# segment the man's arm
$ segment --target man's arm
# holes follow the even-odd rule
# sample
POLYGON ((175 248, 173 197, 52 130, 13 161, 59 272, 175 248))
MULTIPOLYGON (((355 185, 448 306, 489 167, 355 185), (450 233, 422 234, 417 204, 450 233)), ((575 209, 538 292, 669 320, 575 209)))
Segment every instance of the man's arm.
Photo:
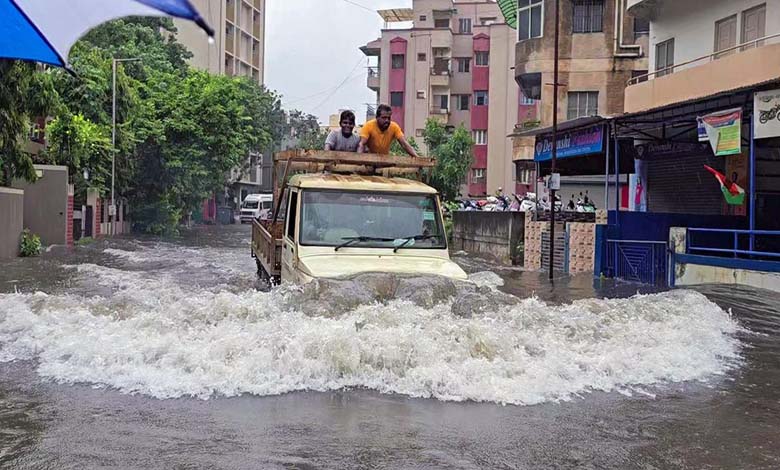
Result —
POLYGON ((325 151, 329 151, 333 149, 335 147, 336 141, 336 137, 333 132, 332 130, 327 137, 325 142, 324 149, 325 151))
POLYGON ((410 145, 404 136, 398 137, 398 141, 403 148, 409 156, 417 158, 419 158, 419 156, 416 152, 414 148, 410 145))
POLYGON ((366 147, 368 140, 368 138, 361 136, 361 139, 358 148, 357 153, 361 153, 361 154, 366 152, 366 147))

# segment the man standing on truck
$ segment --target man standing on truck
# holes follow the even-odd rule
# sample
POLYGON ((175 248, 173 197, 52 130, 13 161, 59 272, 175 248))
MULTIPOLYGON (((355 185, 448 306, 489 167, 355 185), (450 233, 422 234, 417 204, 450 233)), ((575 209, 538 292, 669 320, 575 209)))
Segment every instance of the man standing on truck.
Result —
POLYGON ((329 151, 356 152, 360 143, 360 137, 353 132, 356 120, 355 115, 352 111, 347 110, 342 112, 340 118, 341 131, 333 130, 328 136, 325 143, 324 150, 329 151))
POLYGON ((361 130, 360 135, 361 139, 358 149, 358 153, 365 153, 367 148, 370 153, 386 155, 389 154, 391 146, 395 139, 411 157, 419 157, 415 150, 407 141, 399 125, 391 120, 392 114, 392 110, 389 106, 382 104, 377 109, 376 119, 367 122, 361 130))

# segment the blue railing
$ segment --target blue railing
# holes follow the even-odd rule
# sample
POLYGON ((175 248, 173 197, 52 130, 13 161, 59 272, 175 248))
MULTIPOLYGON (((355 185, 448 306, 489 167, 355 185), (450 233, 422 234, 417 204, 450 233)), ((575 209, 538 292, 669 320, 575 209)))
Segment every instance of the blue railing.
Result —
POLYGON ((779 231, 745 230, 702 228, 689 228, 687 232, 686 253, 693 254, 720 256, 728 255, 734 258, 743 257, 764 257, 780 259, 780 238, 773 244, 779 251, 765 251, 755 246, 766 246, 768 243, 760 243, 770 237, 780 237, 779 231))
POLYGON ((634 282, 653 285, 668 285, 668 243, 658 241, 626 240, 609 239, 607 243, 607 269, 612 277, 634 282))

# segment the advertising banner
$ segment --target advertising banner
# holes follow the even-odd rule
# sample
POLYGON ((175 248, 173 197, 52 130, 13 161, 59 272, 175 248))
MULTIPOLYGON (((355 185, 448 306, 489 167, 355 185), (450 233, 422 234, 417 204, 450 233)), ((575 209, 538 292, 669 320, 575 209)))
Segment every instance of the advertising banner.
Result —
MULTIPOLYGON (((589 128, 571 132, 564 132, 559 135, 557 141, 557 158, 561 159, 602 153, 604 150, 604 138, 605 136, 603 124, 589 128)), ((535 162, 544 162, 552 159, 552 138, 548 136, 537 142, 535 150, 535 162)))
POLYGON ((741 153, 741 136, 742 110, 739 108, 710 114, 698 118, 699 124, 699 131, 700 141, 703 137, 701 129, 703 127, 714 153, 717 156, 724 156, 737 154, 741 153))
POLYGON ((760 139, 778 137, 780 136, 780 90, 771 90, 767 91, 754 93, 754 139, 760 139))

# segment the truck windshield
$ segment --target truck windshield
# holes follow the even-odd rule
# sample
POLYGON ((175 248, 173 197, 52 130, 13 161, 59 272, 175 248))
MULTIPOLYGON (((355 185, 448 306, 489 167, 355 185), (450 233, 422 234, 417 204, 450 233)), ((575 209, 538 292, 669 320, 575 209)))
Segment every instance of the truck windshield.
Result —
POLYGON ((301 230, 301 244, 313 246, 338 246, 351 239, 356 240, 349 245, 355 247, 393 248, 403 245, 404 249, 437 248, 446 248, 445 238, 435 197, 428 195, 416 195, 376 193, 323 191, 309 191, 303 192, 301 230))
POLYGON ((242 208, 243 209, 249 209, 253 210, 258 208, 260 203, 259 201, 244 201, 242 208))

